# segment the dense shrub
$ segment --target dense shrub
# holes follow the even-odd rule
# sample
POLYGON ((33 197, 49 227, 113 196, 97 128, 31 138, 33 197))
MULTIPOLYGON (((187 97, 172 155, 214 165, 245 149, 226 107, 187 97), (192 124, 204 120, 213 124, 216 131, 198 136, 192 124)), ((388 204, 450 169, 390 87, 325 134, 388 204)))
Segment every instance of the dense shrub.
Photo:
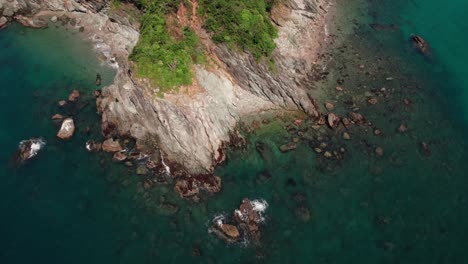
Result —
MULTIPOLYGON (((164 92, 178 86, 191 84, 192 78, 191 66, 195 63, 201 63, 205 61, 204 51, 196 34, 188 28, 183 29, 183 36, 177 38, 170 34, 166 18, 169 13, 176 12, 181 0, 134 0, 137 6, 144 11, 141 23, 141 37, 130 58, 137 64, 137 74, 142 77, 148 78, 164 92)), ((277 36, 277 31, 270 21, 269 12, 275 0, 199 0, 200 15, 205 18, 204 27, 213 34, 213 41, 220 43, 226 43, 232 47, 237 47, 250 52, 257 58, 270 55, 275 47, 273 39, 277 36)))
POLYGON ((213 34, 213 40, 216 42, 221 42, 236 46, 251 52, 257 58, 264 56, 269 56, 275 47, 274 38, 277 38, 277 29, 273 26, 269 17, 269 12, 274 4, 274 0, 203 0, 199 0, 206 17, 205 27, 213 34))

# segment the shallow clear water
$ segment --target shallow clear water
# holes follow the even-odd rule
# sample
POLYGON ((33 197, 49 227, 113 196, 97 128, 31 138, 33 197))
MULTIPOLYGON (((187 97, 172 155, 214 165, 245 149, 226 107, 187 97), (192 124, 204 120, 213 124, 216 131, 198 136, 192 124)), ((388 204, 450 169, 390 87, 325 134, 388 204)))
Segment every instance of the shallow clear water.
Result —
POLYGON ((336 105, 336 113, 343 115, 355 108, 384 133, 375 137, 370 126, 350 128, 351 141, 341 139, 344 130, 314 129, 312 120, 306 120, 299 128, 292 124, 297 117, 286 116, 272 119, 253 133, 247 133, 248 145, 245 150, 230 150, 227 162, 215 172, 223 178, 223 191, 196 204, 181 200, 174 193, 171 185, 158 186, 150 190, 144 190, 141 177, 122 165, 113 164, 106 154, 88 154, 83 147, 89 138, 99 139, 99 120, 91 97, 96 73, 102 74, 105 84, 110 83, 114 71, 98 63, 90 47, 79 40, 79 33, 62 29, 32 30, 14 25, 0 32, 0 79, 1 87, 0 168, 2 179, 0 187, 0 262, 5 263, 104 263, 253 263, 257 262, 282 263, 465 263, 467 258, 465 250, 468 240, 467 146, 464 107, 467 76, 458 65, 468 57, 458 39, 451 38, 447 32, 462 32, 466 24, 462 19, 464 2, 452 1, 437 9, 441 18, 434 16, 434 1, 340 1, 341 10, 353 15, 339 13, 339 39, 331 48, 332 59, 327 64, 330 76, 319 84, 324 90, 324 99, 336 105), (207 232, 211 220, 216 214, 232 212, 245 197, 267 199, 269 206, 262 241, 259 245, 227 245, 207 232), (33 136, 44 136, 48 144, 35 160, 21 168, 10 167, 10 159, 19 141, 33 136), (57 112, 73 115, 79 128, 75 136, 69 143, 54 139, 58 127, 49 118, 57 112), (75 88, 86 93, 82 102, 90 104, 79 111, 75 108, 59 109, 55 103, 75 88), (432 44, 434 60, 425 59, 413 49, 407 39, 411 33, 421 34, 432 44), (313 150, 325 141, 327 151, 346 149, 342 160, 327 159, 313 150), (282 154, 277 147, 300 137, 297 150, 282 154), (398 24, 399 30, 373 31, 368 23, 398 24), (421 141, 429 144, 432 155, 426 156, 420 149, 421 141), (263 158, 254 147, 259 140, 266 145, 263 158), (345 79, 343 93, 335 90, 337 78, 345 79), (402 135, 395 130, 401 123, 407 124, 410 130, 402 135), (298 216, 298 208, 308 208, 310 219, 298 216), (384 149, 384 157, 377 157, 373 151, 378 145, 384 149), (378 105, 367 105, 368 96, 378 98, 378 105), (165 210, 166 204, 179 207, 178 213, 165 210), (202 256, 193 256, 192 248, 199 248, 202 256), (83 132, 88 125, 92 129, 89 135, 83 132), (411 100, 411 105, 404 105, 403 99, 411 100), (266 171, 272 176, 268 181, 264 176, 266 171))

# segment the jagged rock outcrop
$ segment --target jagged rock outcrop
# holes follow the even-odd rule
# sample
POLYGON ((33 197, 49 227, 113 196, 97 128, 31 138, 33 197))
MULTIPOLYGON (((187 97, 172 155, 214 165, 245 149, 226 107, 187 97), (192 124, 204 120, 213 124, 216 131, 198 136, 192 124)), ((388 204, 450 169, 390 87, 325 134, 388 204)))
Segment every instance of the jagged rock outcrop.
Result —
POLYGON ((209 47, 210 56, 214 56, 219 63, 206 69, 201 67, 194 67, 196 92, 166 94, 163 98, 156 97, 152 90, 138 84, 132 78, 128 61, 128 57, 138 40, 138 24, 120 14, 107 14, 108 0, 10 0, 0 0, 0 12, 10 21, 17 15, 31 17, 29 26, 34 26, 37 18, 43 16, 66 16, 74 19, 76 27, 82 28, 84 36, 92 40, 97 48, 104 54, 108 62, 118 70, 113 84, 103 89, 102 97, 98 98, 98 109, 102 112, 103 132, 106 136, 126 135, 135 138, 139 144, 157 143, 158 147, 157 151, 163 153, 171 167, 177 165, 190 174, 208 174, 212 172, 215 165, 224 160, 224 153, 222 149, 235 133, 235 126, 243 116, 258 114, 263 111, 280 110, 301 110, 318 117, 317 106, 313 99, 316 94, 313 83, 314 62, 320 47, 319 43, 323 36, 323 20, 326 13, 322 5, 328 0, 291 0, 283 2, 274 11, 272 17, 279 28, 279 36, 276 41, 277 47, 273 55, 275 69, 271 70, 265 62, 258 63, 251 55, 227 49, 224 45, 209 47))

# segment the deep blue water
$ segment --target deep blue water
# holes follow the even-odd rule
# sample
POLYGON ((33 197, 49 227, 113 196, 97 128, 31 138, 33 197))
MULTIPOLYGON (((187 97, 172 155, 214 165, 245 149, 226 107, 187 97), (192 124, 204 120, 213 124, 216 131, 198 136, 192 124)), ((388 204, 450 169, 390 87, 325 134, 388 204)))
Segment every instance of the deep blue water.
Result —
POLYGON ((466 121, 466 68, 461 66, 468 57, 461 38, 467 24, 463 18, 466 5, 463 1, 452 1, 441 6, 433 1, 339 1, 340 40, 329 49, 334 59, 328 63, 329 77, 319 84, 324 91, 323 99, 334 103, 338 114, 343 115, 352 110, 362 113, 384 135, 375 137, 370 126, 350 128, 351 141, 342 139, 343 130, 315 129, 313 120, 305 120, 301 127, 292 126, 293 116, 273 119, 254 133, 246 134, 249 141, 247 150, 230 150, 227 162, 215 171, 223 180, 223 191, 196 204, 182 200, 175 195, 171 185, 162 185, 149 190, 143 188, 143 177, 135 174, 134 169, 113 163, 108 155, 86 153, 84 143, 89 139, 100 140, 100 124, 91 94, 96 74, 101 73, 105 85, 111 83, 114 72, 98 61, 89 43, 81 41, 77 32, 54 27, 44 30, 24 29, 15 24, 0 32, 0 111, 2 115, 0 121, 0 173, 2 180, 0 187, 0 263, 11 263, 326 263, 465 263, 468 258, 465 248, 468 243, 468 197, 466 121), (262 241, 259 245, 227 245, 207 232, 211 220, 216 214, 232 212, 244 197, 266 199, 269 203, 262 241), (22 167, 11 167, 10 159, 20 140, 42 135, 47 141, 47 146, 36 159, 22 167), (78 129, 72 140, 64 142, 54 138, 58 128, 49 118, 56 113, 73 116, 78 129), (432 45, 434 57, 427 60, 412 48, 407 38, 413 33, 422 35, 432 45), (66 98, 72 89, 79 89, 84 95, 80 102, 81 111, 75 105, 61 110, 56 101, 66 98), (335 151, 344 148, 343 160, 329 159, 314 150, 325 142, 324 150, 335 151), (299 137, 298 149, 282 154, 277 146, 291 141, 299 137), (397 24, 398 30, 374 31, 369 23, 397 24), (265 144, 267 152, 262 159, 254 147, 259 141, 265 144), (310 219, 299 218, 298 208, 308 208, 310 219), (337 78, 344 78, 344 92, 335 91, 337 78), (420 149, 421 141, 429 144, 431 154, 426 156, 420 149), (167 203, 179 207, 177 214, 163 209, 167 203), (397 133, 396 129, 402 122, 408 126, 408 133, 397 133), (384 148, 384 157, 378 157, 374 152, 377 146, 384 148), (371 97, 378 98, 378 105, 369 105, 366 101, 371 97), (200 248, 201 256, 193 256, 193 248, 200 248), (261 178, 267 171, 272 179, 261 178), (84 132, 85 127, 91 127, 90 135, 84 132), (410 106, 403 103, 404 99, 411 100, 410 106))

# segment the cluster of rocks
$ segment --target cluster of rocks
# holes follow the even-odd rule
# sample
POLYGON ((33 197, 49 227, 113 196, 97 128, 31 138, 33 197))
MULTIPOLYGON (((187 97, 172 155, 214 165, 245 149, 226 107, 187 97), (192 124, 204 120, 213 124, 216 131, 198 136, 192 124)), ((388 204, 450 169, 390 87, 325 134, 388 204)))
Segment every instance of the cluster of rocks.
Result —
POLYGON ((263 214, 268 207, 268 203, 263 200, 255 200, 243 199, 239 209, 235 210, 233 214, 227 217, 223 216, 218 216, 213 219, 210 231, 220 238, 229 243, 252 241, 258 242, 261 238, 261 227, 265 221, 263 214))
MULTIPOLYGON (((61 125, 57 135, 58 138, 63 140, 67 140, 72 138, 75 132, 75 125, 74 121, 72 117, 66 117, 66 118, 61 114, 56 114, 51 117, 51 119, 58 122, 61 121, 61 125)), ((68 102, 64 100, 60 100, 58 103, 59 108, 60 107, 64 107, 69 103, 75 103, 80 99, 81 95, 79 91, 77 90, 73 90, 70 94, 68 98, 68 102)))

